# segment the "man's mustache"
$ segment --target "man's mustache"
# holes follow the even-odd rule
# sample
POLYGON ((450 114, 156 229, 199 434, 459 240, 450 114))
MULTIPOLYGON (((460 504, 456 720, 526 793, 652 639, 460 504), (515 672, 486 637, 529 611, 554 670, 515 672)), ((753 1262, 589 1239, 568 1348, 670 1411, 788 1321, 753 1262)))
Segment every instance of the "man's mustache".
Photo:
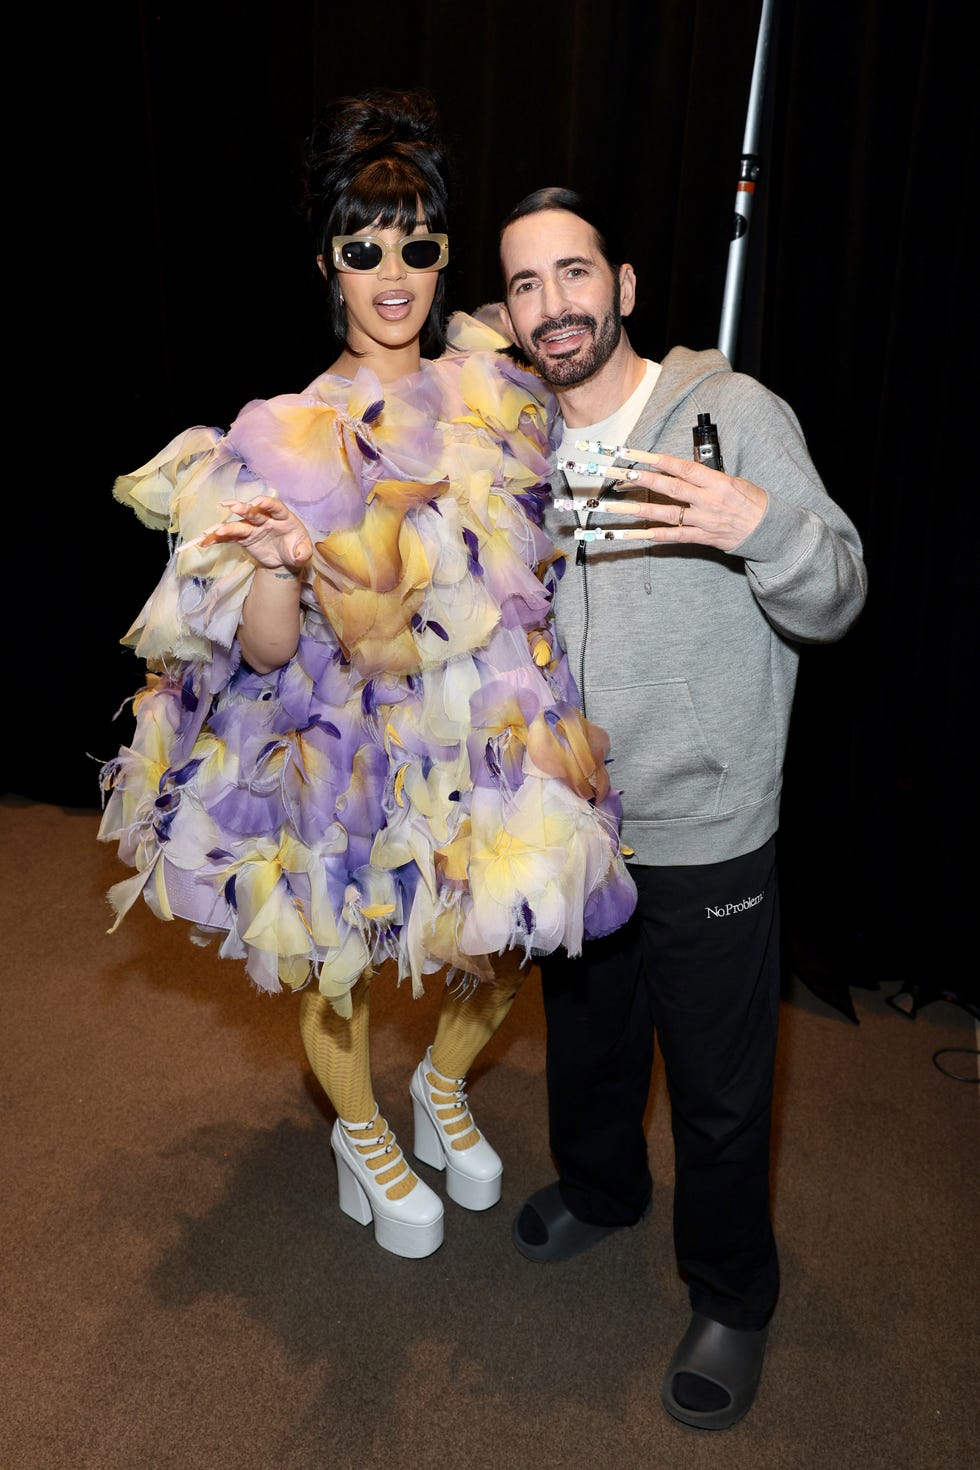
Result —
POLYGON ((595 319, 586 315, 567 315, 560 319, 542 322, 531 334, 531 342, 537 346, 542 337, 553 332, 565 330, 572 327, 581 326, 595 330, 597 325, 595 319))

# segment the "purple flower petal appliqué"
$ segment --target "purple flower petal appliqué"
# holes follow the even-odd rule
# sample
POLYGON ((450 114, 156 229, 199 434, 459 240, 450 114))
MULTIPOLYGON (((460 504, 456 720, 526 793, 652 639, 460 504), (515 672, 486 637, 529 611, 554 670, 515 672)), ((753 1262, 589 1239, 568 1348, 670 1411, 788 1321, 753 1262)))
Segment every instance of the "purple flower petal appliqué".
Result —
POLYGON ((176 809, 172 809, 158 816, 153 825, 155 834, 160 843, 166 843, 170 838, 170 831, 176 815, 176 809))
POLYGON ((410 624, 413 631, 418 632, 430 631, 443 640, 449 642, 449 635, 443 626, 438 622, 424 618, 421 614, 417 613, 412 616, 410 624))
POLYGON ((338 740, 342 738, 340 729, 332 722, 319 717, 313 721, 305 728, 310 729, 316 728, 321 730, 326 734, 333 737, 338 740))
POLYGON ((364 457, 372 461, 376 461, 380 459, 379 452, 359 432, 355 432, 355 441, 359 449, 364 457))
POLYGON ((236 837, 243 838, 251 836, 273 836, 279 832, 282 820, 281 800, 277 792, 258 795, 242 787, 233 787, 211 805, 209 814, 218 826, 236 837))
POLYGON ((194 758, 179 769, 172 772, 171 775, 175 786, 180 787, 184 785, 192 779, 202 762, 201 758, 194 758))
POLYGON ((545 507, 551 492, 550 485, 545 482, 522 491, 515 498, 533 523, 540 528, 543 524, 545 507))
POLYGON ((636 906, 636 891, 631 879, 614 874, 594 889, 587 899, 584 909, 584 927, 586 935, 591 938, 601 938, 613 932, 628 920, 636 906))
POLYGON ((472 576, 483 577, 484 571, 479 559, 479 542, 475 533, 468 528, 464 528, 462 534, 468 550, 468 569, 472 576))

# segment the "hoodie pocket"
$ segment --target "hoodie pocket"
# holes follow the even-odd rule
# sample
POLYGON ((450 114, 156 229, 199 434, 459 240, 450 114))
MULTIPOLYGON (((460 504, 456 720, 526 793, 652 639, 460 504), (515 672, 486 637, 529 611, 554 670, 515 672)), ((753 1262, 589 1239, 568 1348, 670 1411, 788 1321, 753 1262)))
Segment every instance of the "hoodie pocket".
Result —
POLYGON ((624 818, 638 822, 714 816, 719 810, 727 766, 714 755, 705 738, 687 681, 681 679, 591 691, 590 714, 610 735, 609 775, 613 785, 622 792, 624 818))

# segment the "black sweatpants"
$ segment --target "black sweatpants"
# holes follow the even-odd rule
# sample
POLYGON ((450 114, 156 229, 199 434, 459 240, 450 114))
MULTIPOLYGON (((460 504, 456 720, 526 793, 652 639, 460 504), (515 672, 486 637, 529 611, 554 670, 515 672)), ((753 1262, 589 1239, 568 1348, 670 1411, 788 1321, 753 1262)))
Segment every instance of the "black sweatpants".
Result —
POLYGON ((576 1217, 595 1224, 633 1224, 642 1216, 653 1190, 642 1120, 650 1089, 655 1031, 666 1067, 675 1151, 674 1238, 679 1267, 688 1279, 692 1309, 733 1328, 759 1328, 768 1320, 778 1292, 778 1266, 769 1208, 770 1123, 780 978, 778 902, 774 837, 755 853, 708 866, 631 867, 640 897, 630 922, 605 939, 587 942, 580 958, 549 956, 540 961, 547 1026, 547 1072, 551 1142, 565 1203, 576 1217))

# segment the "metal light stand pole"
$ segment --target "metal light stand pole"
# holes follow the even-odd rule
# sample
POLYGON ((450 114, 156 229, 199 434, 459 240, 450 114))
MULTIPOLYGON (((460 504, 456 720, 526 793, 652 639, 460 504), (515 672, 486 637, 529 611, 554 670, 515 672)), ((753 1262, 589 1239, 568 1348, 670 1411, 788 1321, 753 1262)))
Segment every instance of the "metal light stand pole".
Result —
POLYGON ((757 151, 765 88, 765 76, 774 0, 763 0, 736 194, 733 235, 730 245, 719 332, 718 347, 732 364, 737 336, 749 239, 749 229, 753 197, 762 162, 757 151))

